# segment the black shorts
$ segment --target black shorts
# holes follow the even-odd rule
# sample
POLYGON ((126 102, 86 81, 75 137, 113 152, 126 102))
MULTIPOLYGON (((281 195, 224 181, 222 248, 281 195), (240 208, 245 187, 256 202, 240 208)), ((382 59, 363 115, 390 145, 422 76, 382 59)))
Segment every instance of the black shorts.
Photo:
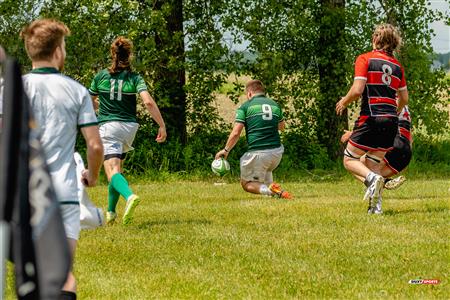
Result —
POLYGON ((388 151, 393 149, 394 140, 398 132, 398 118, 394 117, 379 117, 361 116, 356 120, 352 135, 350 136, 349 143, 355 147, 365 151, 388 151))
POLYGON ((126 154, 128 153, 116 154, 112 153, 114 154, 110 154, 104 155, 104 161, 108 160, 112 158, 118 158, 122 160, 124 160, 126 158, 126 154))
POLYGON ((384 160, 389 168, 396 174, 400 172, 407 167, 410 161, 412 156, 412 152, 410 142, 405 138, 399 135, 396 136, 394 143, 394 149, 386 153, 384 160))

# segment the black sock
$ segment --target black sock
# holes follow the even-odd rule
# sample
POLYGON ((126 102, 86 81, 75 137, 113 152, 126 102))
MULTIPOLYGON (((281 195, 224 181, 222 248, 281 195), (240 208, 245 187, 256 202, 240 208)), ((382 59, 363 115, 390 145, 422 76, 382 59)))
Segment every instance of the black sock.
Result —
POLYGON ((367 177, 364 181, 364 185, 367 187, 371 186, 370 185, 370 183, 367 179, 367 177))
POLYGON ((59 297, 59 300, 76 300, 77 296, 76 297, 76 293, 68 291, 61 291, 61 293, 59 297))

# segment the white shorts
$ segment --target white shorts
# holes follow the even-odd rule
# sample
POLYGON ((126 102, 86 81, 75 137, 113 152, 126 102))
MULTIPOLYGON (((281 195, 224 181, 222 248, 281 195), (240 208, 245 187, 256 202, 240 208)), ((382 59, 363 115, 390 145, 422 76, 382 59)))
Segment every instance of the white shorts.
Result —
POLYGON ((272 172, 279 164, 281 160, 284 151, 284 147, 282 145, 281 147, 273 149, 253 151, 244 153, 240 160, 240 165, 241 179, 245 181, 255 181, 267 184, 273 183, 273 177, 272 172))
POLYGON ((76 204, 67 204, 61 203, 63 204, 60 204, 61 213, 67 238, 77 240, 79 239, 80 227, 80 206, 76 204))
POLYGON ((104 148, 104 156, 111 155, 117 155, 119 158, 122 154, 134 149, 132 145, 139 126, 137 123, 130 122, 110 121, 112 122, 107 122, 100 125, 99 130, 102 141, 104 148))

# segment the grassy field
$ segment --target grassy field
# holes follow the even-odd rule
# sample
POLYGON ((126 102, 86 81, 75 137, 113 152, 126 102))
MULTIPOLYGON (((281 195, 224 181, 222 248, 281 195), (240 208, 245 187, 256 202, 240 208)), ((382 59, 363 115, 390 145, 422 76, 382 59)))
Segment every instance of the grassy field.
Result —
MULTIPOLYGON (((220 185, 209 182, 187 182, 183 181, 134 185, 133 189, 142 196, 143 201, 136 211, 135 222, 127 227, 117 224, 95 230, 82 232, 76 259, 76 274, 79 284, 79 299, 284 299, 288 298, 307 299, 327 298, 340 299, 447 299, 450 294, 449 279, 449 203, 450 185, 448 180, 409 180, 398 191, 385 191, 384 216, 366 215, 366 203, 362 202, 363 186, 350 178, 336 182, 288 182, 283 185, 297 197, 293 200, 282 200, 248 194, 242 191, 237 182, 220 185), (412 279, 440 279, 440 285, 412 285, 407 282, 412 279)), ((91 198, 105 209, 106 190, 105 186, 90 190, 91 198)), ((122 213, 125 203, 121 200, 118 212, 122 213)), ((9 278, 9 298, 11 298, 11 278, 9 278)))

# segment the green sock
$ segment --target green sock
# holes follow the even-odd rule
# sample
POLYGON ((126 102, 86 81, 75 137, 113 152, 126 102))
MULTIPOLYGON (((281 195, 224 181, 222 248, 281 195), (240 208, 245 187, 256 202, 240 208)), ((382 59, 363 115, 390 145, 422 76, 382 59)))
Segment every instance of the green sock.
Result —
POLYGON ((111 182, 110 182, 108 186, 108 211, 115 212, 116 206, 119 199, 120 195, 113 186, 111 182))
POLYGON ((115 173, 111 178, 111 184, 117 192, 121 195, 127 200, 129 196, 131 196, 133 193, 129 187, 128 183, 124 176, 120 173, 115 173))

